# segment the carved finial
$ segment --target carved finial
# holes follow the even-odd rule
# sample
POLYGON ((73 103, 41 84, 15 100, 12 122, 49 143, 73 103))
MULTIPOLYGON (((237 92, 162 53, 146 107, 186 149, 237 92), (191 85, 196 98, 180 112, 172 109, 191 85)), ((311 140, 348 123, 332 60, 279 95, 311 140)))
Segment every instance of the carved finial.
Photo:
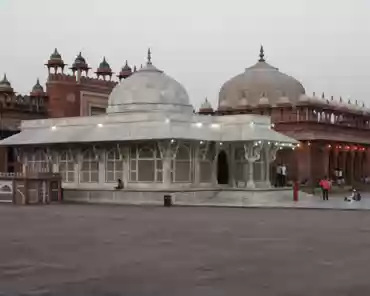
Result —
POLYGON ((140 69, 144 68, 143 67, 142 63, 140 66, 140 69))
POLYGON ((261 45, 260 50, 259 58, 260 56, 259 62, 265 62, 264 54, 264 50, 263 45, 261 45))
POLYGON ((340 95, 340 101, 342 104, 343 100, 342 97, 340 95))
POLYGON ((365 107, 365 105, 363 101, 362 103, 362 107, 365 107))
POLYGON ((355 103, 357 106, 358 104, 358 102, 356 98, 355 103))
POLYGON ((134 67, 133 71, 136 72, 137 72, 137 68, 135 64, 134 67))
POLYGON ((315 91, 314 93, 313 91, 313 97, 317 96, 316 95, 315 91))
POLYGON ((351 104, 351 100, 349 98, 348 100, 348 104, 351 104))
POLYGON ((325 95, 323 91, 322 95, 322 99, 325 99, 325 95))
POLYGON ((150 48, 148 48, 147 59, 147 65, 151 65, 152 64, 151 59, 151 52, 150 48))
POLYGON ((331 101, 334 101, 334 96, 331 96, 331 101))

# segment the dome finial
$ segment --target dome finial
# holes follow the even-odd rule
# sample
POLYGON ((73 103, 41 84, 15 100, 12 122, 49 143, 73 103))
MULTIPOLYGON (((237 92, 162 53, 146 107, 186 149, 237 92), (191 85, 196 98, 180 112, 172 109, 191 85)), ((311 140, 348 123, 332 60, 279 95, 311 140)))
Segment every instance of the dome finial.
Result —
POLYGON ((151 65, 152 64, 151 59, 151 52, 150 48, 148 48, 147 59, 147 65, 151 65))
POLYGON ((264 54, 264 50, 263 45, 261 45, 260 50, 259 58, 260 56, 259 62, 265 62, 264 54))

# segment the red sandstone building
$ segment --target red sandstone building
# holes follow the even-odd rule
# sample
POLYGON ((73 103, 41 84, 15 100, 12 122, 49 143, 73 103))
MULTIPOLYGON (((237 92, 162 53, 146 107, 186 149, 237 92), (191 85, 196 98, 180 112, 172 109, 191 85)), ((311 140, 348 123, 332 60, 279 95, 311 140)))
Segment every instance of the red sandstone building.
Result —
MULTIPOLYGON (((61 56, 56 49, 50 57, 46 65, 48 69, 49 73, 46 85, 46 90, 48 97, 48 117, 63 117, 86 116, 104 113, 108 103, 108 97, 117 82, 112 81, 113 72, 105 57, 95 72, 97 78, 89 77, 89 73, 91 69, 83 56, 80 52, 70 68, 72 74, 65 74, 64 70, 66 66, 61 56)), ((120 80, 128 77, 133 73, 127 62, 118 75, 120 80)))
POLYGON ((334 178, 334 169, 342 169, 346 183, 350 184, 356 181, 360 181, 363 176, 370 176, 370 110, 356 101, 349 100, 345 102, 341 97, 337 102, 333 97, 327 99, 323 93, 320 98, 315 95, 308 96, 302 84, 294 78, 283 73, 265 61, 264 52, 261 46, 260 59, 256 64, 248 68, 242 73, 232 78, 223 85, 220 91, 218 107, 215 111, 207 100, 202 104, 199 112, 205 114, 240 114, 251 113, 271 116, 274 129, 300 141, 300 146, 293 151, 282 150, 278 152, 275 164, 284 163, 288 166, 288 179, 292 180, 297 179, 302 182, 314 184, 318 180, 326 175, 334 178))
MULTIPOLYGON (((45 91, 39 80, 37 80, 29 95, 20 95, 15 92, 6 76, 0 81, 0 131, 1 139, 8 137, 19 132, 20 122, 23 120, 59 117, 89 116, 104 113, 108 103, 108 97, 117 82, 112 80, 113 72, 105 57, 95 71, 96 77, 89 77, 89 73, 92 70, 80 52, 70 67, 70 74, 65 73, 67 66, 56 48, 46 64, 48 70, 48 74, 45 91)), ((17 170, 17 157, 12 148, 0 148, 0 171, 13 172, 17 170)), ((127 61, 117 76, 119 80, 129 77, 136 69, 132 70, 127 61)))

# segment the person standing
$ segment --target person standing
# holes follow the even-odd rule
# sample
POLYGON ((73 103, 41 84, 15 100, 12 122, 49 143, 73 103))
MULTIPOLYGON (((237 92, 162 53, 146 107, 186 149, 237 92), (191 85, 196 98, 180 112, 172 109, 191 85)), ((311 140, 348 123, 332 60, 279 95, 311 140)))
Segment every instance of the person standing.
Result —
POLYGON ((280 186, 284 187, 286 186, 287 176, 287 168, 285 164, 282 164, 281 169, 281 181, 282 185, 280 186))
POLYGON ((280 163, 276 168, 276 187, 281 187, 282 185, 281 186, 282 182, 282 173, 281 175, 282 168, 281 170, 282 166, 280 163))
POLYGON ((319 184, 322 189, 322 197, 324 201, 329 199, 329 191, 331 187, 331 183, 329 179, 325 176, 320 182, 319 184))

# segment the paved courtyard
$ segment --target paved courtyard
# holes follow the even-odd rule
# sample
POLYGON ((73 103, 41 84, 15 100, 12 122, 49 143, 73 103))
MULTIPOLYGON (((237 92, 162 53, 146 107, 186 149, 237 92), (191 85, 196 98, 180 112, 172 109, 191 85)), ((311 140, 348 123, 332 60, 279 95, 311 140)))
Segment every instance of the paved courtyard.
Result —
POLYGON ((177 208, 74 205, 14 207, 9 205, 0 205, 0 295, 92 295, 187 295, 217 296, 222 295, 279 295, 284 296, 303 295, 370 295, 369 271, 370 267, 370 211, 278 209, 199 208, 185 207, 177 208))

